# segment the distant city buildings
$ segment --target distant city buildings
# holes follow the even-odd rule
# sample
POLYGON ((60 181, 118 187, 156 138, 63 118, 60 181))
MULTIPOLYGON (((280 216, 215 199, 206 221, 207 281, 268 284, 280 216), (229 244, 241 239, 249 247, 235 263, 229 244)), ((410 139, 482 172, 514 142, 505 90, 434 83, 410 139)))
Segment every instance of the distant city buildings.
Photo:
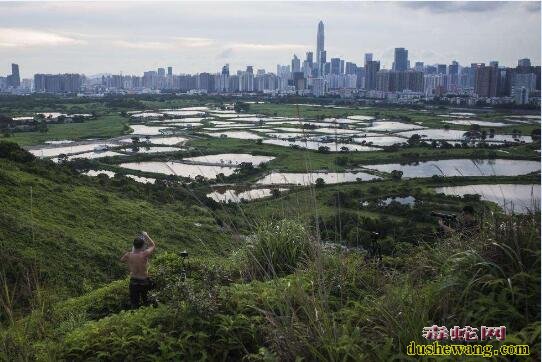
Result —
POLYGON ((0 78, 0 92, 19 93, 35 92, 65 94, 146 93, 171 92, 194 94, 267 94, 275 96, 294 94, 320 97, 329 96, 352 97, 399 102, 411 102, 445 97, 458 102, 477 103, 499 103, 514 102, 518 104, 540 104, 540 66, 533 66, 529 58, 519 59, 516 67, 503 67, 495 60, 486 63, 473 63, 468 66, 462 66, 455 60, 448 64, 428 64, 417 60, 412 68, 407 49, 400 47, 394 49, 394 57, 391 69, 384 69, 372 53, 366 53, 356 62, 329 55, 325 48, 324 22, 320 21, 317 26, 316 49, 307 51, 303 60, 294 53, 289 65, 277 65, 275 74, 259 68, 255 73, 253 65, 249 65, 243 70, 232 72, 228 63, 215 73, 205 72, 194 74, 174 74, 172 65, 146 71, 141 75, 112 74, 89 78, 81 74, 35 74, 33 79, 21 79, 19 65, 11 64, 11 74, 0 78))

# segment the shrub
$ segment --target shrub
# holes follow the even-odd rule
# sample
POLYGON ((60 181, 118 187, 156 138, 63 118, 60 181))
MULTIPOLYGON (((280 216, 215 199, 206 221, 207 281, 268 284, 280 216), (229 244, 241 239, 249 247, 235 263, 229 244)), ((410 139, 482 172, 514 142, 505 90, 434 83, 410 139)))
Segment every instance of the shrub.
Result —
POLYGON ((247 270, 250 276, 260 278, 270 278, 285 275, 291 273, 300 265, 310 260, 313 254, 313 241, 304 225, 298 221, 286 220, 280 220, 282 221, 265 223, 257 226, 256 231, 249 243, 247 248, 248 266, 247 270))

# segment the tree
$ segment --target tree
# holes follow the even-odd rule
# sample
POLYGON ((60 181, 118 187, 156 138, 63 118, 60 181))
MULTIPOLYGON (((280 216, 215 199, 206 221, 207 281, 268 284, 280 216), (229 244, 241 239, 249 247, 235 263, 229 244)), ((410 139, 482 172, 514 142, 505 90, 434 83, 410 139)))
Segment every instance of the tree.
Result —
POLYGON ((234 110, 239 113, 244 112, 248 112, 250 108, 250 104, 242 102, 236 102, 234 106, 234 110))
POLYGON ((396 181, 401 180, 403 173, 403 171, 398 170, 394 170, 389 174, 391 174, 391 178, 396 181))
POLYGON ((323 178, 317 178, 315 182, 315 186, 318 187, 323 187, 325 184, 325 182, 323 178))
POLYGON ((319 146, 318 148, 318 152, 321 153, 328 153, 330 152, 330 148, 327 146, 319 146))
POLYGON ((541 129, 539 128, 535 128, 537 129, 533 129, 531 133, 531 136, 534 142, 539 142, 541 138, 541 129))
POLYGON ((409 138, 408 143, 409 145, 413 146, 419 144, 421 140, 421 136, 418 134, 414 134, 409 138))
POLYGON ((13 124, 13 120, 12 118, 2 114, 0 114, 0 130, 8 130, 13 124))
POLYGON ((67 154, 63 153, 59 155, 57 159, 58 159, 58 163, 63 164, 61 163, 65 163, 68 161, 68 157, 67 154))
POLYGON ((274 198, 276 198, 280 197, 281 193, 279 189, 275 188, 273 189, 271 189, 271 196, 274 198))

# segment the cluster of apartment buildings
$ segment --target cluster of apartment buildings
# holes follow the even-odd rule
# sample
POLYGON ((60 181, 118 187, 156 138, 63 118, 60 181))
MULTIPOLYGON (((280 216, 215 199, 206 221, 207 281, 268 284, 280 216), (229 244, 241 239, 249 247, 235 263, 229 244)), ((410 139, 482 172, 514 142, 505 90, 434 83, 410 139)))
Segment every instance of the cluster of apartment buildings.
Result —
POLYGON ((418 61, 411 66, 407 48, 395 48, 393 65, 390 70, 381 68, 381 62, 373 58, 373 53, 365 53, 363 66, 338 58, 329 58, 325 46, 324 24, 320 22, 317 31, 316 54, 309 50, 302 61, 295 53, 289 65, 277 65, 275 73, 248 66, 243 70, 231 73, 228 63, 217 73, 173 74, 172 66, 144 72, 142 76, 130 75, 106 75, 90 78, 77 74, 35 74, 33 80, 24 79, 21 86, 18 65, 12 64, 12 75, 0 79, 0 90, 30 90, 34 92, 103 94, 112 93, 178 92, 196 94, 245 94, 249 93, 267 94, 276 96, 293 94, 319 97, 328 96, 355 97, 398 101, 447 97, 471 103, 479 102, 481 98, 488 103, 540 104, 540 66, 532 66, 529 59, 519 59, 517 67, 501 67, 496 60, 489 63, 473 63, 468 66, 461 66, 456 60, 448 64, 428 65, 418 61))

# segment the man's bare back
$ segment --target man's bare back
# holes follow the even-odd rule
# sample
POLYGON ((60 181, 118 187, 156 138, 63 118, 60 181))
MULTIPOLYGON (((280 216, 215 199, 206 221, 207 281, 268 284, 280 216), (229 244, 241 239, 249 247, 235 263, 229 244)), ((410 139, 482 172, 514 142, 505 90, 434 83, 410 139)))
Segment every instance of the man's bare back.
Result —
POLYGON ((132 308, 136 308, 142 305, 148 305, 148 300, 147 295, 149 290, 153 288, 153 283, 148 276, 148 261, 149 257, 154 251, 156 246, 154 241, 149 236, 146 232, 143 232, 141 237, 136 238, 133 243, 134 247, 132 251, 126 253, 121 257, 121 261, 127 262, 130 275, 129 291, 130 297, 130 301, 132 308), (145 250, 145 240, 150 246, 145 250))
POLYGON ((150 238, 146 232, 141 233, 145 239, 150 245, 147 249, 140 248, 140 249, 135 248, 131 251, 126 253, 122 256, 121 261, 127 262, 129 271, 130 273, 130 277, 141 279, 145 279, 148 278, 148 259, 150 255, 154 252, 155 248, 155 242, 150 238))

